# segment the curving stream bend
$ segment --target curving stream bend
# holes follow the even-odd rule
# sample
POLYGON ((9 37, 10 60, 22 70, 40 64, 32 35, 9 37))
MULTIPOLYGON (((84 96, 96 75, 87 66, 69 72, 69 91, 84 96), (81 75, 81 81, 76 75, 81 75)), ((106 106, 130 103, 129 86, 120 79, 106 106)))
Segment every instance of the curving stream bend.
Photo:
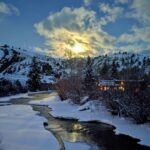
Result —
MULTIPOLYGON (((33 110, 39 112, 36 114, 42 116, 47 119, 47 123, 43 122, 45 129, 52 133, 57 140, 60 146, 60 150, 67 150, 64 143, 65 141, 73 143, 80 142, 88 144, 92 148, 89 150, 150 150, 150 147, 138 144, 139 140, 123 134, 116 135, 114 131, 115 127, 107 124, 94 122, 87 123, 85 122, 83 123, 72 120, 57 119, 53 117, 50 113, 51 110, 47 106, 31 105, 33 110)), ((27 103, 31 100, 40 100, 44 98, 49 96, 49 94, 37 94, 30 98, 25 98, 13 99, 7 104, 12 105, 30 105, 27 103)), ((0 107, 3 107, 4 102, 0 102, 0 107)))

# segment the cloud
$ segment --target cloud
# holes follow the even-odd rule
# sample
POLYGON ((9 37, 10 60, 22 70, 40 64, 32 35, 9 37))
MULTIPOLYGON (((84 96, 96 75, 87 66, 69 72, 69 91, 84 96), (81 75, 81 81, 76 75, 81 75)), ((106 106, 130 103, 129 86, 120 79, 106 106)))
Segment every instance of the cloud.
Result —
POLYGON ((11 4, 7 4, 3 2, 0 2, 0 14, 13 15, 11 14, 19 15, 20 14, 19 9, 15 7, 15 6, 11 4))
POLYGON ((82 0, 84 1, 84 5, 87 6, 89 6, 91 4, 92 0, 82 0))
POLYGON ((133 0, 130 6, 129 7, 129 12, 127 12, 126 17, 135 19, 136 20, 139 22, 139 25, 133 25, 130 30, 130 33, 125 33, 120 36, 118 42, 122 42, 125 43, 127 48, 131 47, 131 43, 132 44, 132 48, 135 47, 135 49, 139 51, 140 48, 141 52, 143 50, 150 50, 150 13, 149 8, 150 4, 150 0, 133 0))
POLYGON ((115 0, 115 3, 118 4, 125 4, 130 3, 128 2, 132 0, 115 0))
POLYGON ((133 0, 133 2, 131 6, 130 7, 130 11, 131 12, 127 13, 127 17, 136 19, 141 23, 145 25, 150 25, 150 12, 149 8, 150 4, 150 0, 133 0))
POLYGON ((131 51, 138 52, 145 50, 146 51, 150 50, 150 20, 149 22, 150 17, 149 10, 148 6, 150 6, 150 0, 114 0, 115 3, 111 4, 103 3, 99 4, 100 15, 97 15, 98 12, 92 10, 87 7, 73 8, 65 7, 60 11, 51 14, 46 18, 42 21, 34 25, 37 31, 37 33, 45 38, 46 49, 48 53, 57 55, 58 57, 75 56, 76 54, 70 50, 74 47, 78 47, 80 44, 84 51, 85 52, 81 52, 76 56, 85 56, 89 55, 94 56, 100 54, 115 52, 119 50, 131 51), (103 27, 107 25, 108 23, 115 22, 121 18, 125 20, 129 18, 133 20, 133 23, 128 31, 128 32, 122 34, 118 37, 113 37, 115 36, 109 34, 105 31, 103 27), (78 46, 74 45, 78 44, 78 46))
POLYGON ((127 34, 126 32, 126 34, 122 34, 120 37, 120 41, 123 42, 129 43, 140 42, 140 41, 145 42, 150 42, 150 34, 149 30, 150 32, 150 27, 146 27, 142 28, 133 27, 131 31, 133 32, 131 34, 127 34))
POLYGON ((137 43, 133 43, 131 44, 123 45, 119 47, 120 52, 122 49, 122 51, 131 52, 141 53, 142 52, 149 52, 150 48, 150 45, 148 44, 141 44, 137 43))
POLYGON ((100 25, 99 19, 96 18, 96 12, 91 10, 89 10, 83 7, 77 8, 73 8, 65 7, 59 12, 54 13, 49 15, 45 20, 38 23, 34 25, 38 33, 46 39, 46 44, 49 48, 52 51, 58 56, 64 57, 66 54, 70 53, 72 47, 76 44, 80 44, 84 50, 80 55, 84 56, 91 55, 96 55, 99 51, 101 49, 101 53, 105 53, 105 51, 100 48, 111 48, 112 48, 115 41, 115 37, 111 36, 101 28, 101 23, 100 25))
POLYGON ((105 25, 111 22, 115 22, 118 18, 122 16, 124 9, 122 7, 116 6, 111 6, 108 4, 104 3, 100 3, 99 7, 100 11, 104 13, 105 14, 104 17, 101 18, 101 24, 104 25, 105 25))

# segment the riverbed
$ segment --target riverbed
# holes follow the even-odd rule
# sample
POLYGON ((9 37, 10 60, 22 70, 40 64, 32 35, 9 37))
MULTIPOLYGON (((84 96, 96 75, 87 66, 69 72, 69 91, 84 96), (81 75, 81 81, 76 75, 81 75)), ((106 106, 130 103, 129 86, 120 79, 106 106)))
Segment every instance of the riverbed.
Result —
MULTIPOLYGON (((137 143, 139 140, 126 135, 121 134, 117 135, 115 133, 115 127, 108 124, 93 122, 88 123, 86 122, 82 123, 75 120, 55 119, 50 113, 51 109, 46 106, 33 105, 29 105, 28 101, 34 101, 32 100, 38 101, 50 96, 49 94, 36 94, 28 98, 22 98, 12 99, 8 102, 1 102, 0 104, 0 108, 5 107, 7 107, 8 113, 9 111, 9 107, 13 110, 10 106, 18 106, 13 108, 15 109, 22 106, 25 110, 25 107, 31 107, 33 112, 36 114, 36 117, 46 118, 42 119, 40 123, 40 127, 44 129, 46 133, 49 132, 51 137, 48 142, 48 139, 47 141, 48 135, 46 135, 45 142, 53 143, 50 140, 54 140, 57 144, 55 149, 68 150, 72 150, 77 147, 82 150, 84 149, 91 150, 145 150, 150 150, 150 147, 145 146, 137 143), (72 146, 67 146, 70 144, 72 146)), ((5 114, 1 114, 0 116, 0 120, 1 122, 2 118, 7 117, 7 112, 6 110, 5 114)), ((25 145, 27 146, 27 150, 33 149, 29 147, 36 143, 32 143, 32 141, 28 147, 28 141, 25 145)), ((25 112, 20 115, 21 119, 23 118, 26 112, 25 112)), ((1 146, 0 150, 5 150, 5 147, 1 146)), ((1 138, 0 143, 3 143, 3 138, 1 138)), ((35 118, 31 119, 30 121, 33 122, 35 118)), ((43 150, 47 148, 43 146, 43 150)), ((41 138, 40 137, 39 141, 43 139, 41 138)), ((26 128, 22 129, 26 131, 26 128)), ((5 141, 5 144, 7 144, 7 141, 5 141)), ((9 122, 11 125, 11 120, 9 122)), ((32 127, 31 125, 31 129, 33 129, 32 127)), ((30 140, 34 140, 34 138, 32 139, 30 140)), ((34 117, 33 115, 31 118, 34 117)), ((27 115, 30 116, 30 114, 27 115)), ((5 132, 2 133, 5 134, 5 132)), ((6 135, 1 135, 4 136, 6 135)), ((25 139, 26 140, 27 136, 25 139)), ((55 146, 54 144, 53 147, 55 146)))

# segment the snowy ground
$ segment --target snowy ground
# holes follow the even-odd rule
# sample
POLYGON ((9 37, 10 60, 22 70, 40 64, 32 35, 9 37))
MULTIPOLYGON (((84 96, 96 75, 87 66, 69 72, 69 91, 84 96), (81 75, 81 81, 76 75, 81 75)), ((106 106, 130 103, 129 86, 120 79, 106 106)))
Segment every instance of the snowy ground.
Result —
POLYGON ((1 73, 0 74, 0 78, 3 78, 9 80, 13 82, 17 80, 19 80, 23 86, 25 86, 28 79, 28 77, 27 76, 16 73, 12 74, 5 74, 5 75, 1 73))
MULTIPOLYGON (((7 106, 0 106, 0 150, 40 150, 44 149, 45 150, 59 150, 60 148, 58 143, 56 139, 49 131, 45 130, 43 126, 43 122, 47 120, 42 117, 37 115, 37 112, 33 111, 31 106, 23 105, 9 105, 7 106)), ((89 150, 90 146, 80 143, 73 143, 65 142, 64 144, 66 148, 66 150, 78 150, 76 149, 89 150)), ((10 97, 6 99, 6 96, 4 100, 10 100, 10 97)), ((16 96, 12 97, 14 98, 15 97, 16 99, 16 96)))
POLYGON ((4 101, 2 102, 6 101, 5 102, 12 100, 10 99, 21 98, 28 98, 29 97, 27 93, 23 94, 19 94, 11 96, 0 97, 0 101, 4 101))
POLYGON ((58 150, 59 146, 56 139, 49 133, 51 132, 46 131, 43 126, 43 121, 45 121, 46 120, 42 117, 36 116, 36 112, 34 112, 30 106, 16 105, 11 105, 7 106, 4 106, 0 108, 0 139, 1 137, 0 149, 11 150, 40 150, 44 148, 46 150, 52 149, 54 150, 58 150))
POLYGON ((27 93, 29 97, 30 96, 37 94, 50 94, 48 93, 52 92, 52 90, 48 90, 46 91, 41 91, 33 92, 29 92, 27 93))
POLYGON ((110 114, 106 109, 106 108, 96 101, 92 102, 89 102, 80 107, 76 105, 71 104, 69 101, 60 101, 60 99, 56 93, 52 93, 50 96, 50 98, 47 98, 41 101, 31 101, 30 103, 34 104, 38 104, 47 105, 51 108, 52 108, 51 114, 55 117, 59 118, 76 119, 79 121, 90 121, 95 120, 93 121, 98 121, 110 124, 115 126, 116 128, 116 132, 117 134, 122 133, 137 138, 141 140, 140 143, 145 145, 150 146, 150 128, 148 124, 139 125, 135 124, 132 122, 123 118, 122 118, 115 116, 115 117, 110 114), (83 110, 85 110, 84 111, 80 111, 83 110), (86 110, 83 109, 88 109, 86 110))

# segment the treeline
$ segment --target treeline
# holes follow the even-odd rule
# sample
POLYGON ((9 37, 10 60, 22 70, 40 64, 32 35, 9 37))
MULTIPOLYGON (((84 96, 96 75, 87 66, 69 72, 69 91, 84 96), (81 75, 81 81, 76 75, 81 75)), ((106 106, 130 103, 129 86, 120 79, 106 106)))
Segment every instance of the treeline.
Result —
POLYGON ((150 75, 145 73, 146 72, 140 70, 140 75, 135 73, 133 74, 129 71, 125 70, 129 73, 128 78, 129 79, 140 79, 138 78, 141 77, 143 81, 141 82, 134 83, 130 82, 127 83, 126 86, 125 90, 115 90, 110 88, 110 89, 103 91, 105 90, 99 90, 98 87, 99 80, 105 79, 108 77, 112 79, 117 79, 120 72, 118 71, 113 62, 111 67, 106 68, 105 63, 102 66, 98 71, 101 73, 97 76, 98 75, 94 73, 93 61, 90 57, 88 57, 86 62, 84 65, 79 62, 77 63, 79 63, 78 67, 80 66, 82 67, 75 72, 73 68, 69 67, 74 71, 70 71, 70 74, 65 78, 59 80, 56 85, 56 90, 57 88, 58 93, 62 100, 71 99, 74 103, 78 104, 82 104, 90 100, 96 100, 100 101, 105 105, 112 115, 118 115, 120 116, 132 118, 135 122, 140 123, 149 122, 150 120, 150 103, 149 99, 150 95, 150 90, 149 86, 150 82, 150 75), (111 73, 106 71, 111 70, 111 73))
POLYGON ((150 96, 150 89, 146 86, 143 88, 138 88, 138 90, 134 90, 138 87, 131 84, 129 84, 128 87, 128 89, 124 91, 114 90, 100 91, 100 99, 105 105, 112 114, 113 115, 118 115, 120 116, 132 118, 136 123, 142 123, 149 122, 150 120, 150 102, 149 98, 150 96))
MULTIPOLYGON (((52 88, 52 86, 51 84, 43 83, 41 81, 41 74, 49 75, 53 73, 52 67, 47 63, 42 64, 42 65, 38 62, 36 57, 33 57, 32 59, 32 63, 30 65, 30 69, 27 76, 28 78, 28 79, 25 84, 20 84, 22 83, 18 80, 15 81, 15 80, 12 81, 4 78, 0 78, 0 96, 15 95, 13 94, 23 93, 29 91, 34 91, 47 90, 51 88, 52 88)), ((6 69, 7 73, 12 74, 13 72, 13 71, 10 67, 8 71, 8 69, 6 69), (11 69, 11 73, 10 71, 11 69)), ((6 66, 4 65, 9 63, 5 63, 1 66, 6 66)), ((14 57, 17 58, 19 57, 14 57)), ((13 54, 12 56, 14 56, 13 54)))
MULTIPOLYGON (((88 99, 93 99, 97 97, 98 91, 97 84, 95 78, 93 74, 92 63, 92 61, 90 57, 88 57, 87 62, 84 67, 85 69, 82 75, 81 72, 83 72, 79 69, 82 65, 83 64, 79 65, 78 64, 78 71, 76 72, 73 67, 72 69, 72 64, 70 63, 71 64, 70 69, 71 67, 69 75, 65 78, 58 80, 58 81, 55 86, 58 93, 62 100, 71 99, 74 103, 79 104, 83 103, 82 102, 82 98, 85 96, 88 96, 88 99)), ((79 61, 78 63, 80 63, 79 61)))
POLYGON ((117 55, 115 58, 115 54, 113 55, 114 57, 110 58, 112 57, 105 55, 107 56, 101 56, 97 58, 94 58, 95 63, 97 61, 99 62, 93 66, 95 71, 95 75, 102 79, 139 79, 143 78, 146 74, 147 71, 147 73, 149 72, 150 62, 150 58, 148 57, 141 57, 137 55, 128 53, 120 53, 118 57, 117 55))
POLYGON ((22 85, 19 80, 14 81, 16 82, 12 82, 9 80, 7 80, 3 78, 0 78, 0 96, 14 95, 15 94, 23 93, 27 92, 27 87, 23 86, 22 85))

